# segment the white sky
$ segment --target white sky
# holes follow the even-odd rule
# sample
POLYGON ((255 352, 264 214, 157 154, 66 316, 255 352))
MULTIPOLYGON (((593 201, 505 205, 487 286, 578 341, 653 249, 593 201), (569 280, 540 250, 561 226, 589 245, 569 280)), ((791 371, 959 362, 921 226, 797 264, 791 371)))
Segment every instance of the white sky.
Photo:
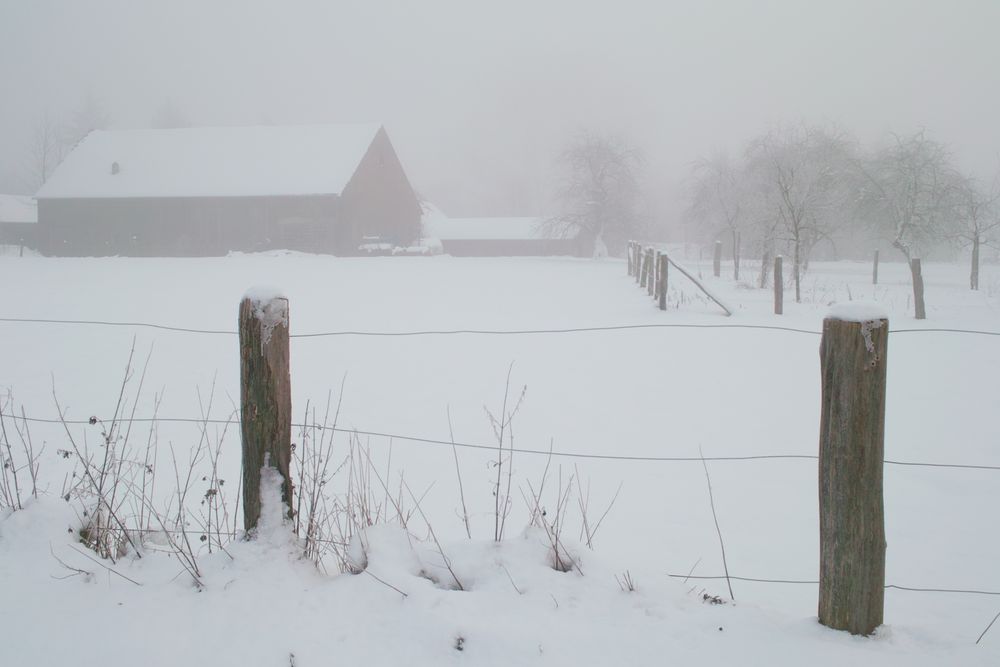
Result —
POLYGON ((91 94, 110 113, 115 128, 145 127, 168 101, 194 125, 358 121, 384 122, 417 189, 452 215, 531 214, 550 205, 554 156, 572 135, 583 129, 623 132, 647 154, 650 181, 668 211, 692 160, 718 149, 738 150, 744 141, 777 121, 837 122, 868 142, 890 130, 905 132, 922 127, 952 148, 961 167, 988 175, 995 167, 1000 149, 1000 0, 721 1, 457 0, 280 1, 274 0, 0 0, 0 186, 11 190, 23 177, 29 138, 40 116, 67 117, 91 94))

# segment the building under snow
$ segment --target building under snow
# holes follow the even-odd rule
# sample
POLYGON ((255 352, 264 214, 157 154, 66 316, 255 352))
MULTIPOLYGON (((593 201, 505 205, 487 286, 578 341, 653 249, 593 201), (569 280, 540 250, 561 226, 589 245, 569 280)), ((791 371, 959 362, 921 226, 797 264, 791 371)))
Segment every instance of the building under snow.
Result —
POLYGON ((33 198, 26 196, 0 194, 0 245, 18 246, 23 252, 23 247, 35 247, 37 222, 37 207, 33 198))
POLYGON ((232 251, 250 252, 279 248, 331 254, 354 254, 366 239, 406 246, 419 237, 421 208, 385 130, 377 125, 315 125, 115 131, 93 131, 71 152, 37 194, 39 250, 50 255, 97 256, 103 255, 176 256, 223 255, 232 251))
POLYGON ((441 252, 455 256, 545 256, 560 255, 583 256, 585 249, 578 234, 562 234, 546 223, 547 219, 542 217, 496 217, 450 218, 431 205, 424 202, 423 238, 440 242, 441 252))

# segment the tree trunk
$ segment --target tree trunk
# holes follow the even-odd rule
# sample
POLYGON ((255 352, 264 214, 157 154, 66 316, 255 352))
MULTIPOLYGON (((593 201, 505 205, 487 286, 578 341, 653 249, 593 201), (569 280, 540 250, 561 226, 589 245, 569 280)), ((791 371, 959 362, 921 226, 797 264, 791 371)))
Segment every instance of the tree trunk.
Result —
POLYGON ((829 627, 869 636, 883 621, 885 573, 885 543, 883 493, 883 466, 888 320, 848 321, 828 317, 824 321, 820 350, 822 386, 819 458, 820 572, 818 613, 820 622, 829 627))
POLYGON ((873 285, 877 285, 878 283, 879 252, 880 251, 876 249, 874 252, 873 265, 873 285))
POLYGON ((783 256, 777 255, 774 261, 774 272, 773 276, 774 288, 774 310, 775 314, 779 315, 783 314, 783 256))
POLYGON ((733 233, 733 250, 734 272, 734 281, 739 281, 741 235, 738 231, 734 230, 733 233))
POLYGON ((794 242, 793 275, 795 287, 795 295, 796 303, 801 303, 801 285, 800 280, 801 276, 800 255, 800 241, 796 238, 794 242))
POLYGON ((239 329, 241 372, 241 425, 243 464, 243 504, 245 529, 249 532, 256 528, 261 513, 260 484, 262 466, 277 468, 283 479, 282 498, 291 513, 292 501, 292 482, 290 474, 291 446, 291 410, 288 323, 288 300, 283 297, 260 297, 247 295, 239 306, 239 329))
POLYGON ((979 290, 980 245, 980 238, 978 234, 976 234, 973 239, 970 280, 970 286, 971 290, 979 290))
POLYGON ((922 321, 926 317, 924 298, 924 284, 922 276, 921 262, 921 258, 914 258, 910 261, 912 282, 914 296, 915 318, 922 321))
POLYGON ((764 289, 767 285, 768 276, 770 265, 770 253, 765 250, 762 257, 761 264, 761 270, 759 282, 759 288, 764 289))
POLYGON ((722 245, 721 241, 716 241, 715 243, 713 261, 713 273, 715 277, 720 277, 721 273, 721 267, 722 245))

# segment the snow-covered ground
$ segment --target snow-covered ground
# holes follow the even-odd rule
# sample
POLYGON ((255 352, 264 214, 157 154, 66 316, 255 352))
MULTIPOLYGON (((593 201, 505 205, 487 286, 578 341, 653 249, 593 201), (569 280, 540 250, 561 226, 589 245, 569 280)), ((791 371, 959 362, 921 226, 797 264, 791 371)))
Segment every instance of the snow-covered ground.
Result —
MULTIPOLYGON (((514 453, 511 515, 504 544, 493 546, 495 451, 457 450, 474 540, 466 539, 453 450, 443 445, 365 436, 375 467, 396 486, 404 477, 467 591, 456 591, 420 575, 430 570, 442 582, 441 558, 433 542, 409 541, 399 530, 383 526, 370 533, 369 571, 408 596, 368 576, 325 574, 303 561, 281 527, 199 558, 205 587, 198 593, 175 558, 155 551, 113 565, 140 588, 74 551, 78 506, 57 497, 74 462, 56 454, 68 444, 62 425, 30 424, 34 442, 46 444, 39 468, 45 497, 0 521, 0 664, 290 664, 369 661, 373 664, 704 664, 994 665, 1000 661, 1000 630, 994 628, 977 647, 975 640, 1000 608, 1000 596, 886 590, 886 627, 872 640, 826 630, 815 622, 816 585, 732 582, 736 604, 708 605, 702 595, 729 596, 725 580, 672 580, 666 574, 720 575, 723 569, 702 463, 553 457, 548 494, 571 477, 589 494, 592 523, 622 487, 590 550, 578 549, 582 574, 548 568, 544 536, 532 529, 522 493, 538 486, 547 457, 514 453), (639 591, 624 593, 617 582, 628 570, 639 591), (74 576, 60 561, 95 575, 74 576)), ((731 328, 650 328, 615 331, 512 335, 334 336, 292 339, 293 412, 298 415, 343 389, 339 427, 449 441, 449 414, 457 442, 495 443, 485 407, 499 415, 509 367, 512 396, 527 388, 512 427, 515 448, 636 457, 699 457, 817 453, 819 417, 818 335, 785 331, 731 328)), ((187 260, 2 258, 2 317, 140 322, 225 332, 235 329, 238 301, 251 285, 278 285, 289 298, 292 335, 327 331, 518 330, 661 323, 778 325, 817 331, 831 302, 875 300, 889 311, 892 329, 955 328, 1000 331, 1000 269, 984 266, 981 292, 968 291, 966 266, 925 264, 928 320, 912 320, 907 268, 884 262, 874 288, 868 263, 814 264, 804 280, 802 305, 786 290, 785 316, 771 315, 771 291, 753 288, 754 269, 744 266, 744 282, 712 277, 708 262, 688 261, 737 312, 729 319, 674 272, 669 311, 661 313, 625 273, 624 262, 566 259, 336 258, 280 254, 187 260)), ((139 361, 125 397, 145 416, 198 417, 214 392, 212 417, 228 418, 239 400, 237 337, 136 327, 0 322, 0 386, 29 417, 55 417, 53 388, 69 420, 113 413, 133 336, 139 361), (150 354, 141 394, 137 374, 150 354)), ((1000 367, 1000 337, 942 332, 900 332, 890 336, 886 452, 887 460, 1000 465, 996 369, 1000 367)), ((887 583, 907 587, 1000 591, 1000 540, 991 511, 1000 499, 1000 471, 886 466, 887 583)), ((814 582, 818 569, 816 462, 806 458, 708 463, 731 575, 814 582)), ((173 485, 170 448, 182 459, 201 437, 198 425, 161 422, 155 428, 160 445, 158 486, 173 485)), ((208 438, 223 443, 219 476, 236 482, 240 477, 238 433, 212 425, 208 438)), ((73 425, 77 441, 99 442, 101 426, 73 425)), ((568 538, 579 540, 578 494, 573 490, 568 538)), ((425 521, 413 517, 410 531, 427 538, 425 521)), ((343 434, 334 443, 340 458, 348 448, 343 434)), ((208 483, 196 479, 193 494, 203 495, 208 483)))

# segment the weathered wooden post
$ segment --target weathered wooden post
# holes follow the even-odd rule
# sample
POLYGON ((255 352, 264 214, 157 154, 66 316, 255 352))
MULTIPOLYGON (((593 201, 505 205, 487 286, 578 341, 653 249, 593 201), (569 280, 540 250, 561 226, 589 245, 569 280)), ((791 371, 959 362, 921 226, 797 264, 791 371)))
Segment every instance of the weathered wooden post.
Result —
POLYGON ((641 288, 645 288, 646 284, 647 273, 648 265, 647 267, 648 257, 644 249, 640 248, 640 275, 638 281, 641 288))
POLYGON ((655 251, 652 247, 647 250, 648 256, 648 272, 649 274, 647 278, 647 293, 650 297, 654 296, 655 284, 655 278, 656 274, 655 267, 656 255, 655 251))
POLYGON ((668 256, 665 252, 660 255, 659 270, 659 301, 658 305, 660 310, 666 310, 667 300, 668 274, 668 256))
POLYGON ((635 271, 634 275, 636 283, 640 284, 641 280, 642 266, 642 260, 641 247, 639 243, 635 241, 634 246, 634 253, 635 257, 634 266, 635 271))
POLYGON ((633 273, 633 242, 629 241, 626 248, 627 270, 627 275, 631 276, 633 273))
POLYGON ((915 318, 921 320, 926 318, 924 298, 924 285, 921 270, 921 262, 920 258, 913 258, 911 261, 911 268, 914 298, 915 312, 915 318))
POLYGON ((878 285, 878 277, 879 255, 879 251, 877 248, 874 252, 873 263, 873 285, 878 285))
POLYGON ((776 255, 774 261, 773 279, 774 299, 774 310, 775 314, 779 315, 783 314, 783 255, 776 255))
POLYGON ((720 277, 721 273, 721 267, 722 245, 721 241, 716 241, 714 249, 713 266, 713 273, 715 277, 720 277))
POLYGON ((253 289, 244 296, 239 309, 239 326, 241 385, 241 426, 243 466, 243 495, 244 527, 249 532, 256 528, 261 511, 260 485, 262 468, 265 464, 277 469, 283 478, 282 500, 292 508, 292 482, 290 474, 291 446, 291 414, 288 299, 273 290, 253 289))
POLYGON ((846 304, 832 309, 824 321, 820 351, 822 386, 819 458, 820 572, 818 612, 820 622, 828 627, 868 636, 883 622, 885 574, 885 543, 883 493, 883 470, 888 318, 879 306, 860 304, 846 304))

